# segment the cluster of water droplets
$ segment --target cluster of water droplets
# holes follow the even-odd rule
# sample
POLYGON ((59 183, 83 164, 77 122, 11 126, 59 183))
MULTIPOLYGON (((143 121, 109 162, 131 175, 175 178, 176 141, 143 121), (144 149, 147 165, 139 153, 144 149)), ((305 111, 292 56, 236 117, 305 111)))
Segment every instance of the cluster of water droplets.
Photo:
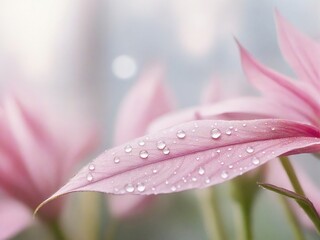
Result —
MULTIPOLYGON (((180 181, 184 183, 193 184, 199 183, 202 181, 207 184, 211 183, 212 179, 206 175, 207 165, 198 165, 198 169, 194 173, 184 177, 182 177, 180 181)), ((218 173, 223 180, 230 178, 236 172, 240 175, 249 167, 238 165, 238 162, 232 163, 225 162, 221 160, 218 160, 221 166, 220 173, 218 173)), ((217 141, 225 135, 226 138, 234 133, 238 131, 238 129, 232 126, 224 130, 219 129, 215 123, 214 126, 212 125, 210 130, 210 136, 212 140, 217 141)), ((121 193, 135 193, 133 192, 141 193, 146 191, 146 185, 149 185, 148 181, 135 183, 129 183, 125 185, 121 193)), ((251 146, 246 146, 243 153, 236 155, 240 158, 248 157, 252 154, 251 162, 252 166, 260 165, 260 159, 255 156, 254 157, 255 147, 251 146)), ((139 157, 143 160, 150 158, 150 155, 145 146, 149 144, 147 138, 138 140, 137 144, 139 149, 138 152, 139 157)), ((170 146, 168 146, 167 141, 162 139, 157 141, 155 144, 156 149, 166 155, 170 155, 170 146)), ((229 147, 225 149, 215 149, 212 153, 212 157, 215 157, 224 153, 227 158, 235 157, 232 153, 233 147, 229 147), (231 152, 229 154, 225 152, 231 152), (222 153, 221 150, 225 151, 222 153)), ((171 144, 175 144, 187 137, 187 133, 184 130, 180 129, 175 132, 176 140, 172 140, 171 144)), ((94 178, 93 173, 95 169, 94 164, 88 165, 89 172, 87 175, 87 181, 91 182, 94 178)), ((168 185, 169 189, 173 192, 177 191, 182 186, 179 184, 172 184, 171 186, 167 179, 163 184, 168 185)), ((125 154, 132 154, 134 149, 133 145, 128 144, 124 146, 123 150, 125 154)), ((145 172, 145 175, 151 176, 158 173, 160 169, 152 168, 149 173, 145 172)), ((121 159, 117 156, 114 156, 113 160, 114 164, 119 164, 121 159)), ((150 184, 150 188, 156 195, 157 191, 155 185, 150 184)), ((199 126, 195 122, 194 127, 190 132, 194 133, 199 126)), ((201 161, 202 156, 196 156, 195 161, 201 161)), ((242 127, 247 127, 247 123, 243 123, 242 127)), ((177 172, 175 171, 171 174, 175 175, 177 172)), ((276 129, 270 128, 274 131, 276 129)), ((120 190, 117 188, 116 192, 120 190)))

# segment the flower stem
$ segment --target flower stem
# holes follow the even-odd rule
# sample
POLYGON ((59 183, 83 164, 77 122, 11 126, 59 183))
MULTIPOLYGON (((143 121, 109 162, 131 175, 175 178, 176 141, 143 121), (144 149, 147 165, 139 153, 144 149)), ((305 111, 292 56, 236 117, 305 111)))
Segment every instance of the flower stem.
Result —
POLYGON ((253 239, 252 228, 252 224, 251 209, 252 208, 247 205, 241 204, 240 203, 236 205, 236 209, 237 213, 236 218, 237 223, 236 225, 238 229, 237 232, 239 238, 237 239, 246 240, 251 240, 253 239))
MULTIPOLYGON (((299 194, 303 196, 305 196, 305 194, 297 177, 293 167, 287 157, 280 157, 280 160, 286 172, 293 187, 297 194, 299 194)), ((298 203, 300 206, 305 212, 313 223, 318 232, 319 235, 320 233, 320 218, 318 214, 314 211, 312 211, 306 206, 298 201, 298 203)))
POLYGON ((280 160, 283 167, 286 172, 291 183, 296 193, 301 194, 299 195, 305 196, 305 194, 298 179, 294 169, 288 158, 289 157, 280 157, 280 160))
POLYGON ((302 228, 301 228, 300 224, 297 219, 288 201, 285 197, 281 196, 280 195, 280 199, 283 204, 282 204, 286 213, 288 219, 293 230, 294 234, 296 240, 305 240, 305 239, 302 228))
POLYGON ((218 201, 215 190, 211 188, 210 188, 199 191, 198 198, 200 204, 199 205, 201 209, 203 219, 208 236, 209 240, 226 240, 227 238, 226 234, 224 229, 222 215, 221 217, 218 201))
POLYGON ((56 240, 65 240, 68 238, 66 238, 64 233, 61 228, 58 221, 56 219, 55 221, 49 222, 48 225, 51 232, 56 240))

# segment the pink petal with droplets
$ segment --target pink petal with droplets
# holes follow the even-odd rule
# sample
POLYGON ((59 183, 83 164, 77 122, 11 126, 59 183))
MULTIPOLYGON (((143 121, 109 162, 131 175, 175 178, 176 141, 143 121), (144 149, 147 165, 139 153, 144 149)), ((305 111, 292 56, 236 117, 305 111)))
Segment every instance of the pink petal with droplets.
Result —
POLYGON ((31 212, 22 204, 19 202, 2 194, 0 196, 0 230, 1 228, 0 235, 0 239, 9 239, 32 224, 32 220, 33 221, 31 212))
POLYGON ((168 193, 190 189, 206 187, 224 182, 253 169, 278 156, 294 153, 316 152, 320 150, 320 131, 312 126, 285 120, 268 120, 234 121, 218 121, 204 120, 185 123, 132 141, 126 144, 110 149, 95 159, 91 164, 95 164, 95 171, 90 171, 87 165, 64 186, 49 198, 46 202, 65 194, 78 191, 96 191, 115 194, 140 194, 147 195, 151 194, 168 193), (142 147, 137 144, 142 138, 146 144, 142 147), (120 158, 119 162, 115 163, 114 158, 120 158))
POLYGON ((320 62, 320 44, 317 42, 311 39, 296 29, 290 24, 276 11, 276 15, 278 35, 278 39, 281 50, 284 56, 288 62, 292 67, 298 76, 300 78, 306 82, 311 84, 315 88, 320 92, 320 68, 319 70, 320 62))
MULTIPOLYGON (((174 101, 171 93, 164 82, 164 71, 163 67, 157 64, 147 68, 138 81, 129 92, 123 101, 116 121, 115 140, 116 145, 121 144, 134 138, 144 135, 150 122, 161 115, 174 109, 174 101)), ((119 218, 125 218, 135 214, 144 209, 145 203, 149 202, 152 198, 145 196, 132 196, 128 197, 110 196, 109 198, 110 210, 113 216, 119 218)), ((138 144, 143 145, 143 140, 138 144)))
POLYGON ((297 114, 301 115, 301 118, 304 118, 309 122, 316 125, 317 123, 317 114, 320 110, 320 106, 317 101, 318 97, 308 90, 308 84, 292 80, 287 77, 280 74, 264 66, 258 62, 239 44, 239 47, 242 61, 242 65, 245 72, 247 76, 251 83, 261 91, 265 96, 269 97, 275 101, 279 101, 282 105, 287 107, 286 115, 288 119, 294 119, 289 115, 293 114, 297 114))

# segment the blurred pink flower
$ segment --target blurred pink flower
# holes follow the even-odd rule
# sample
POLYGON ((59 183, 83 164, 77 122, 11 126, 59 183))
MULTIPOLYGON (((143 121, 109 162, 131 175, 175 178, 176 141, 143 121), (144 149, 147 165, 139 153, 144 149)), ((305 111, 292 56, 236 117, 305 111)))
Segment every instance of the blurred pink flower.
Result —
MULTIPOLYGON (((28 220, 32 221, 32 212, 28 209, 33 209, 40 203, 49 196, 70 177, 77 163, 94 148, 97 142, 97 136, 95 128, 85 120, 80 118, 74 118, 62 123, 61 120, 67 118, 43 103, 38 102, 29 96, 19 94, 20 98, 13 94, 4 97, 3 103, 0 114, 0 127, 1 131, 0 140, 0 189, 12 198, 4 198, 0 196, 0 200, 1 208, 5 206, 7 212, 14 223, 10 228, 0 226, 1 230, 1 238, 7 238, 12 231, 17 226, 25 226, 27 221, 26 212, 29 211, 29 216, 28 220), (16 207, 20 201, 19 209, 16 207), (12 203, 10 199, 14 199, 12 203)), ((47 207, 41 212, 40 217, 49 221, 57 218, 62 206, 62 201, 58 201, 47 207)), ((1 219, 5 213, 1 211, 0 213, 1 219)))
MULTIPOLYGON (((149 66, 148 66, 136 83, 123 100, 116 120, 115 133, 115 145, 121 144, 127 141, 141 136, 145 134, 148 126, 154 119, 165 113, 172 111, 175 107, 173 96, 166 85, 164 83, 164 67, 159 64, 154 64, 149 66)), ((125 218, 144 209, 145 205, 150 202, 151 197, 141 196, 127 196, 123 197, 119 196, 109 196, 108 199, 112 215, 118 218, 125 218)), ((142 146, 143 142, 140 143, 142 146)))
MULTIPOLYGON (((271 70, 258 63, 240 46, 241 55, 244 69, 251 82, 263 92, 265 98, 246 98, 233 100, 212 106, 206 106, 192 109, 167 118, 167 122, 158 124, 158 128, 162 129, 166 126, 173 126, 150 134, 109 150, 94 160, 91 164, 95 166, 95 171, 90 171, 90 165, 86 166, 72 179, 63 187, 45 202, 49 201, 63 194, 78 191, 98 191, 116 194, 152 194, 167 193, 196 188, 203 188, 229 180, 253 169, 276 157, 302 153, 312 153, 320 151, 320 129, 318 125, 320 103, 315 90, 320 88, 312 81, 305 81, 303 85, 271 70), (287 118, 305 122, 305 124, 289 120, 281 120, 277 118, 287 118), (218 118, 227 119, 247 119, 235 121, 214 120, 218 118), (207 120, 193 121, 194 119, 211 118, 207 120), (115 159, 120 160, 121 164, 115 163, 115 159), (140 146, 139 141, 144 141, 144 145, 140 146), (258 120, 256 118, 270 118, 258 120)), ((286 51, 295 51, 293 55, 298 59, 292 60, 296 63, 302 60, 310 65, 315 65, 317 58, 312 58, 304 53, 301 57, 295 48, 284 49, 284 54, 290 54, 286 51)), ((312 45, 304 45, 305 38, 291 39, 289 44, 300 42, 299 47, 314 47, 314 54, 319 49, 312 45)), ((302 72, 309 75, 315 74, 316 69, 304 68, 302 72)), ((283 20, 278 16, 279 27, 287 27, 283 20)))

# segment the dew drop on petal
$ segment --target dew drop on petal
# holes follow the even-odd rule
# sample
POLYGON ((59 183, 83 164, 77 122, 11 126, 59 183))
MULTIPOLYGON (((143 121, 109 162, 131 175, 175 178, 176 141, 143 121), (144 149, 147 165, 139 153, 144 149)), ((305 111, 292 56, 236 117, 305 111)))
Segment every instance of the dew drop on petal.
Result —
POLYGON ((142 140, 141 139, 138 143, 139 146, 144 146, 145 144, 146 143, 142 140))
POLYGON ((176 187, 174 186, 172 186, 171 189, 171 191, 174 191, 172 192, 176 191, 176 187))
POLYGON ((205 171, 201 166, 198 171, 199 175, 203 175, 205 172, 205 171))
POLYGON ((151 171, 155 174, 159 171, 157 169, 153 169, 153 171, 151 171))
POLYGON ((114 163, 116 163, 116 164, 120 162, 120 158, 118 157, 114 157, 114 163))
POLYGON ((140 192, 144 192, 145 190, 145 185, 142 183, 138 183, 137 186, 137 190, 140 192))
POLYGON ((194 183, 195 181, 196 183, 197 179, 196 177, 192 177, 192 179, 191 179, 194 183))
POLYGON ((165 147, 163 150, 163 154, 168 155, 170 152, 169 148, 165 147))
POLYGON ((165 142, 160 140, 160 141, 157 142, 157 147, 159 150, 163 150, 166 146, 166 143, 165 142))
POLYGON ((225 133, 228 135, 231 135, 232 133, 233 132, 229 129, 227 129, 225 133))
POLYGON ((94 181, 93 180, 93 175, 90 173, 88 173, 86 178, 88 182, 94 181))
POLYGON ((226 179, 229 177, 228 172, 226 171, 222 171, 221 176, 221 178, 226 179))
POLYGON ((208 184, 212 181, 208 178, 206 178, 205 182, 208 184))
POLYGON ((230 170, 231 169, 233 168, 233 165, 230 165, 228 166, 230 170))
POLYGON ((176 135, 178 135, 176 136, 180 139, 182 139, 186 137, 186 135, 185 131, 181 130, 178 130, 176 135))
POLYGON ((254 152, 254 148, 250 146, 249 145, 246 149, 246 152, 249 153, 253 153, 254 152))
POLYGON ((139 156, 143 159, 144 159, 148 158, 149 154, 146 150, 142 150, 141 152, 140 150, 139 156))
POLYGON ((259 165, 260 164, 260 160, 258 158, 254 157, 253 159, 252 157, 252 163, 255 165, 259 165))
POLYGON ((132 146, 130 145, 126 145, 124 149, 124 150, 126 153, 130 153, 132 150, 132 146))
POLYGON ((94 164, 90 164, 88 167, 88 168, 90 171, 94 171, 95 169, 95 165, 94 164))
POLYGON ((213 139, 217 139, 220 138, 221 134, 221 131, 219 129, 215 128, 211 130, 211 136, 213 139))
POLYGON ((125 190, 129 193, 135 192, 134 191, 135 189, 133 185, 132 184, 128 184, 125 186, 125 190))
POLYGON ((245 123, 243 123, 242 126, 245 127, 248 125, 245 123))

